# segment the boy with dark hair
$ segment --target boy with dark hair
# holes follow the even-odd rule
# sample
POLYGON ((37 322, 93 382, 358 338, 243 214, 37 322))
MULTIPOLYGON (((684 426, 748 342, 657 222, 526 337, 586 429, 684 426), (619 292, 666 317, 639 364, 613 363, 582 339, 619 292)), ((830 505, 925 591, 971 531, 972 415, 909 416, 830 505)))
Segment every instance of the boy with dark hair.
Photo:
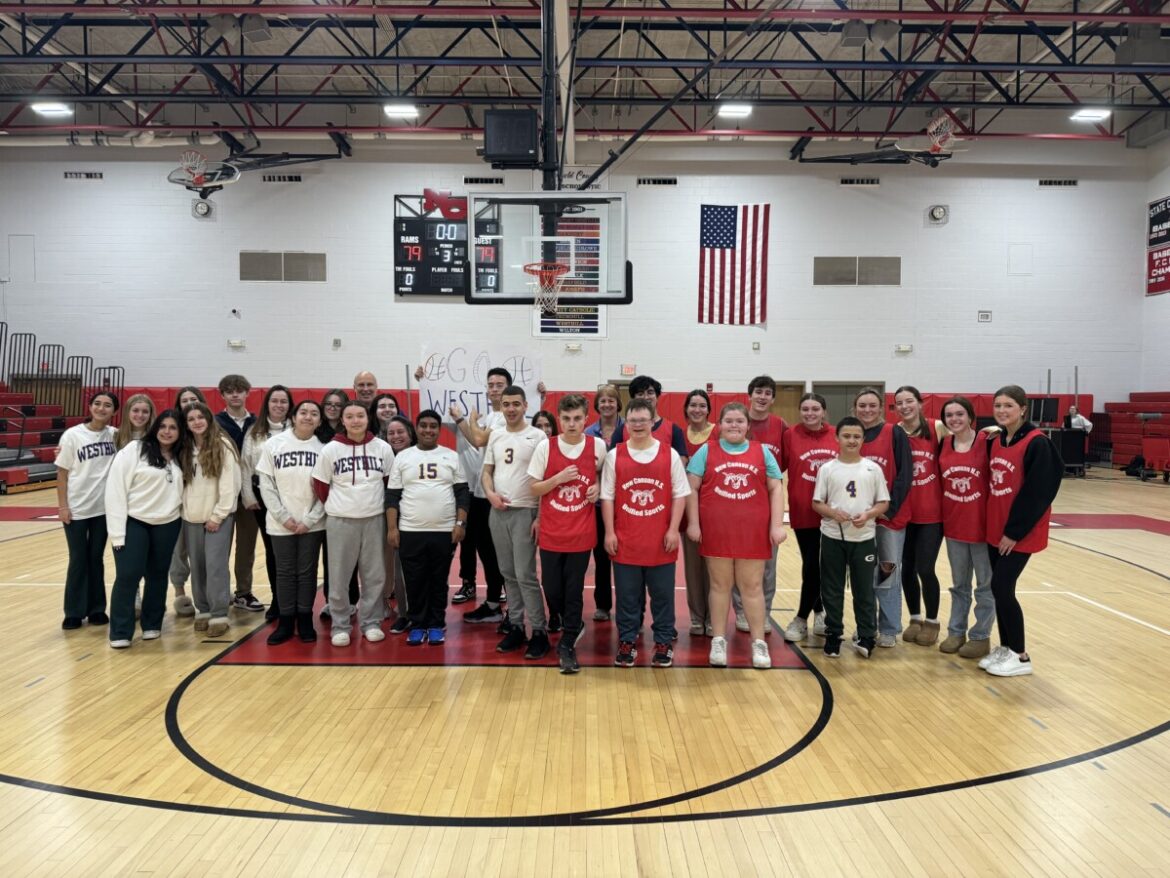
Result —
POLYGON ((551 614, 562 617, 563 632, 557 649, 561 673, 570 674, 579 670, 575 647, 584 629, 582 617, 584 582, 590 556, 598 540, 594 505, 599 492, 599 473, 606 458, 605 443, 599 438, 583 434, 589 406, 583 396, 572 394, 562 397, 557 406, 561 434, 537 445, 527 471, 534 480, 532 491, 540 500, 538 540, 543 586, 551 614))
MULTIPOLYGON (((747 387, 748 398, 748 439, 760 443, 770 451, 782 470, 787 469, 787 464, 781 457, 782 436, 789 426, 782 419, 771 412, 775 397, 775 381, 770 375, 759 375, 750 380, 747 387)), ((778 546, 773 546, 771 558, 765 561, 763 581, 766 615, 765 633, 770 634, 772 630, 771 619, 776 586, 776 574, 778 546)), ((747 632, 749 628, 738 587, 732 587, 732 602, 735 613, 737 630, 747 632)))
POLYGON ((840 450, 838 458, 826 462, 818 469, 812 503, 813 509, 822 516, 820 569, 822 598, 826 612, 825 657, 839 657, 843 631, 843 610, 846 572, 853 592, 854 617, 859 631, 853 648, 864 658, 870 657, 876 645, 876 606, 873 587, 877 558, 874 521, 889 508, 889 494, 883 472, 877 464, 861 456, 865 428, 856 417, 844 417, 837 423, 836 432, 840 450))
POLYGON ((390 469, 386 491, 387 543, 400 553, 406 584, 407 606, 399 609, 409 616, 411 629, 407 645, 420 645, 424 641, 437 646, 445 641, 445 618, 447 602, 447 579, 455 546, 464 539, 470 494, 458 455, 453 450, 438 445, 442 417, 434 410, 425 410, 416 417, 417 443, 396 455, 390 469))
POLYGON ((533 660, 543 658, 549 650, 544 600, 536 573, 536 541, 538 501, 532 490, 532 478, 527 471, 536 447, 548 439, 543 431, 532 426, 526 419, 527 402, 524 389, 511 384, 500 394, 500 405, 505 424, 503 429, 492 429, 484 452, 481 485, 490 506, 489 528, 509 598, 508 614, 511 627, 497 646, 498 652, 510 652, 528 644, 525 658, 533 660), (531 641, 525 636, 525 612, 532 627, 531 641))
POLYGON ((672 666, 672 642, 675 635, 674 578, 679 542, 679 527, 690 488, 680 456, 669 444, 653 436, 654 408, 648 400, 634 398, 627 407, 626 422, 631 437, 608 452, 602 473, 601 494, 606 549, 613 558, 619 649, 614 664, 620 667, 633 667, 637 657, 636 642, 648 591, 650 598, 655 653, 650 664, 663 669, 672 666))
MULTIPOLYGON (((254 612, 264 611, 265 607, 252 593, 256 543, 258 532, 258 523, 254 515, 238 515, 235 524, 235 551, 234 570, 235 588, 231 606, 254 612)), ((252 386, 246 377, 238 374, 227 374, 219 381, 218 388, 227 408, 215 415, 216 421, 235 443, 237 452, 241 452, 246 434, 256 420, 256 415, 246 411, 246 400, 252 386)), ((237 502, 237 508, 245 509, 242 492, 237 502)))
MULTIPOLYGON (((650 406, 653 420, 652 437, 667 445, 677 453, 684 464, 687 460, 687 447, 684 434, 681 428, 657 413, 657 402, 662 393, 662 384, 649 375, 638 375, 629 383, 630 400, 637 399, 647 402, 650 406)), ((618 444, 627 441, 629 434, 623 422, 620 429, 614 432, 610 447, 615 448, 618 444)))

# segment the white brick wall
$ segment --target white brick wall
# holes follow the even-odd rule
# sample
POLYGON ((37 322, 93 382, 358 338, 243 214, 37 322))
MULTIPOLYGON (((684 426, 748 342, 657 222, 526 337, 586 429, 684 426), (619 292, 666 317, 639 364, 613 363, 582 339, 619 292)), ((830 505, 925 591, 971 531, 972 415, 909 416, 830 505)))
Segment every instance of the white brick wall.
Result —
POLYGON ((384 386, 401 386, 424 340, 496 338, 541 350, 550 387, 585 388, 617 375, 620 363, 634 363, 676 391, 713 381, 717 390, 740 389, 748 377, 766 370, 781 380, 883 380, 934 390, 988 390, 1011 381, 1040 392, 1051 368, 1054 392, 1071 392, 1073 366, 1080 366, 1080 391, 1115 400, 1140 386, 1170 389, 1170 356, 1163 340, 1170 325, 1170 296, 1143 300, 1142 254, 1146 200, 1170 191, 1170 162, 1117 146, 978 143, 940 169, 801 165, 788 161, 786 144, 648 144, 610 175, 609 187, 630 194, 630 248, 635 267, 635 304, 609 310, 609 339, 583 342, 582 353, 566 353, 562 341, 533 341, 525 306, 470 307, 461 302, 396 301, 391 291, 393 195, 429 187, 462 190, 462 175, 490 173, 465 143, 421 152, 401 145, 314 167, 301 185, 263 185, 255 174, 215 195, 216 221, 198 222, 189 215, 190 194, 163 181, 176 161, 170 150, 0 150, 0 271, 3 313, 11 328, 127 368, 129 384, 212 384, 226 371, 244 372, 256 383, 347 385, 358 368, 373 368, 384 386), (765 328, 699 326, 695 319, 699 204, 766 200, 774 204, 769 273, 769 325, 765 328), (238 249, 327 251, 327 284, 243 284, 236 280, 238 249), (813 288, 813 255, 896 255, 903 258, 901 288, 813 288), (1032 245, 1032 275, 1008 276, 1008 245, 1032 245), (35 235, 36 278, 20 270, 19 243, 8 236, 35 235), (637 189, 638 174, 678 175, 678 187, 637 189), (881 176, 881 189, 842 189, 839 176, 881 176), (924 209, 935 202, 950 205, 950 223, 928 228, 924 209), (1040 176, 1078 177, 1075 190, 1040 190, 1040 176), (103 170, 101 183, 65 182, 65 169, 103 170), (979 308, 995 312, 992 324, 976 324, 979 308), (245 351, 228 350, 227 338, 246 338, 245 351), (900 342, 915 346, 911 355, 893 354, 900 342))

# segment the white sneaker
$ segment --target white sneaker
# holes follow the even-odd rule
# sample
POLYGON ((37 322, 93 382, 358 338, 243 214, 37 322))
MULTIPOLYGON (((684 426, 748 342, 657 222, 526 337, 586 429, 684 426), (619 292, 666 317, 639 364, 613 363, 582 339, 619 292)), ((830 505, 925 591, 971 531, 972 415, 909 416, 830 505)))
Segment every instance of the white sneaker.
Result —
POLYGON ((372 626, 364 630, 363 634, 367 641, 372 642, 379 642, 385 640, 385 634, 381 628, 382 627, 372 626))
POLYGON ((989 674, 999 677, 1009 677, 1031 675, 1033 671, 1030 660, 1021 660, 1020 655, 1009 649, 1005 658, 988 666, 986 670, 989 674))
POLYGON ((741 632, 747 632, 751 629, 744 614, 736 612, 735 628, 741 632))
POLYGON ((990 666, 1003 660, 1011 651, 1008 647, 1001 645, 996 647, 985 657, 979 661, 978 665, 980 669, 987 670, 990 666))
POLYGON ((142 640, 146 641, 158 639, 161 637, 161 631, 157 630, 144 630, 142 634, 142 640))
POLYGON ((712 638, 709 656, 709 665, 713 667, 727 667, 727 645, 725 637, 715 636, 712 638))
POLYGON ((343 631, 339 631, 332 634, 331 638, 331 642, 334 647, 346 647, 350 645, 350 636, 348 632, 343 631))
POLYGON ((118 640, 113 640, 109 641, 111 649, 125 649, 130 647, 131 641, 127 639, 120 639, 118 640))
POLYGON ((807 621, 798 617, 794 617, 785 629, 784 635, 784 639, 789 642, 798 642, 802 641, 807 637, 808 629, 807 621))
POLYGON ((813 635, 821 637, 825 636, 826 630, 826 615, 824 611, 814 613, 813 635))
POLYGON ((772 664, 767 644, 762 640, 754 640, 752 644, 752 663, 754 668, 759 669, 767 669, 771 668, 772 664))
MULTIPOLYGON (((876 640, 876 646, 883 648, 894 648, 896 644, 896 639, 895 635, 887 634, 880 634, 876 640)), ((854 641, 855 644, 859 642, 859 638, 855 636, 854 641)))

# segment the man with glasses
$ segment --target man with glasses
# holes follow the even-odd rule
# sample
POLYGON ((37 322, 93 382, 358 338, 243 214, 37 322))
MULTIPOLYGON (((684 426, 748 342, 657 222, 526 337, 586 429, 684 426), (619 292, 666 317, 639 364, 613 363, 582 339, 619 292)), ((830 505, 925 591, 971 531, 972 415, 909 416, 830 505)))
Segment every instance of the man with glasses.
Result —
MULTIPOLYGON (((655 439, 664 443, 676 452, 685 465, 687 458, 687 447, 682 429, 667 419, 657 414, 657 402, 662 393, 662 384, 648 375, 638 375, 631 381, 628 388, 631 398, 642 400, 650 406, 653 422, 652 434, 655 439)), ((615 431, 611 441, 611 448, 615 448, 618 444, 627 441, 629 435, 624 423, 620 429, 615 431)))
POLYGON ((680 454, 667 442, 654 437, 655 409, 649 400, 636 398, 628 404, 625 425, 630 437, 608 452, 601 478, 602 515, 605 527, 605 547, 613 559, 619 648, 614 664, 620 667, 633 667, 637 658, 636 642, 648 591, 650 600, 654 644, 653 667, 670 668, 673 656, 672 645, 675 634, 675 571, 679 542, 679 526, 690 489, 680 454))

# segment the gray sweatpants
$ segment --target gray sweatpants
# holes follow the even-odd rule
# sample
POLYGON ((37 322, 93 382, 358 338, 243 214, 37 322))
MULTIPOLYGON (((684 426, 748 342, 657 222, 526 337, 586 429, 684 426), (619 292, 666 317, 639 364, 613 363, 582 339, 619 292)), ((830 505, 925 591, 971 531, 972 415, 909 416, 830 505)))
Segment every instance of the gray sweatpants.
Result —
POLYGON ((523 628, 526 609, 533 631, 543 631, 547 628, 544 600, 536 571, 536 541, 532 538, 531 529, 538 512, 537 508, 512 508, 501 510, 492 508, 489 520, 489 526, 501 573, 504 577, 508 604, 508 617, 511 624, 523 628))
MULTIPOLYGON (((356 565, 361 589, 358 605, 358 623, 361 631, 378 626, 384 617, 385 571, 384 567, 385 521, 381 515, 360 519, 351 519, 329 516, 326 520, 326 536, 328 547, 329 575, 331 583, 348 583, 356 565)), ((332 618, 332 633, 351 632, 350 609, 348 591, 344 588, 332 588, 329 595, 329 605, 332 618)))
POLYGON ((169 570, 169 578, 172 585, 176 590, 184 588, 190 576, 190 567, 185 536, 182 528, 173 553, 169 570))
POLYGON ((191 597, 199 616, 226 619, 231 598, 229 564, 234 528, 234 515, 229 515, 214 534, 207 532, 203 523, 183 522, 182 530, 186 542, 191 574, 191 597))
MULTIPOLYGON (((771 558, 766 560, 763 572, 763 591, 765 602, 766 618, 770 620, 772 615, 774 597, 777 588, 776 575, 777 559, 780 546, 771 546, 771 558)), ((744 616, 742 600, 738 587, 733 585, 731 594, 734 610, 737 617, 744 616)))

